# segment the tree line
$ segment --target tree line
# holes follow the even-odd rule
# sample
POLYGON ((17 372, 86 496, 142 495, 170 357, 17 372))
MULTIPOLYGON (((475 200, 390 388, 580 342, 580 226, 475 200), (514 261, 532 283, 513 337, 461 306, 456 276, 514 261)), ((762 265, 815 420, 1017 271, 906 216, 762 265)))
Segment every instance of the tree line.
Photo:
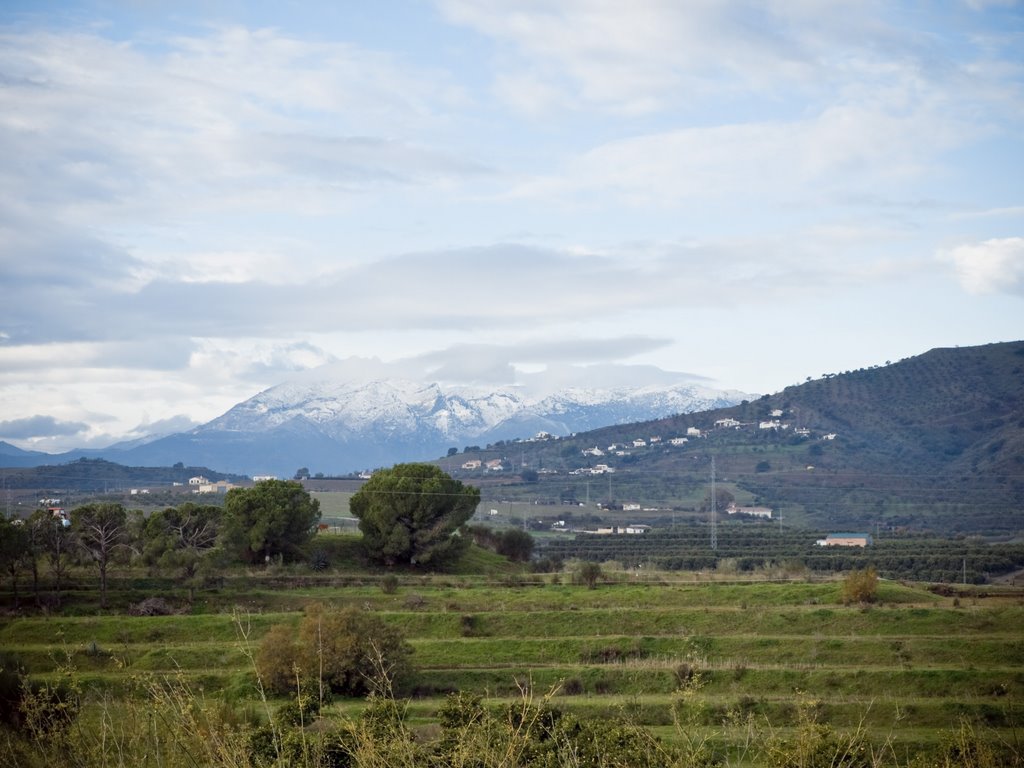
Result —
MULTIPOLYGON (((48 571, 53 585, 52 601, 58 609, 71 567, 91 564, 97 573, 101 608, 107 608, 108 572, 113 563, 134 563, 174 574, 193 599, 195 588, 224 569, 239 564, 251 566, 304 559, 320 520, 320 505, 297 481, 267 480, 248 488, 229 489, 222 506, 187 502, 146 515, 114 501, 82 504, 65 517, 42 507, 25 519, 0 519, 0 569, 10 579, 16 608, 25 579, 29 577, 33 594, 39 603, 42 571, 48 571)), ((387 566, 442 569, 462 556, 473 537, 457 534, 479 504, 479 490, 456 481, 434 465, 402 464, 377 472, 351 499, 351 510, 358 519, 366 559, 387 566)))

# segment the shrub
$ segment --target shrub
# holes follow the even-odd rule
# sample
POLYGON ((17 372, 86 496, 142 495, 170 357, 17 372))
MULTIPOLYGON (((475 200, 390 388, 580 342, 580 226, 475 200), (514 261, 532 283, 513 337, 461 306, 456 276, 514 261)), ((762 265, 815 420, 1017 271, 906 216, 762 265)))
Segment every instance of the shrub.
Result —
POLYGON ((842 585, 841 598, 844 604, 858 603, 863 604, 873 603, 877 598, 878 576, 873 566, 865 569, 852 571, 845 577, 842 585))
POLYGON ((162 616, 173 615, 176 611, 167 600, 161 597, 150 597, 129 606, 129 614, 135 616, 162 616))
POLYGON ((603 575, 601 567, 597 562, 585 562, 580 565, 577 574, 580 582, 586 585, 588 589, 594 589, 603 575))
POLYGON ((408 657, 411 651, 398 630, 387 625, 374 615, 351 608, 331 612, 318 604, 310 607, 296 630, 282 624, 272 628, 265 637, 257 658, 257 669, 268 690, 281 694, 295 692, 300 688, 319 690, 353 696, 389 690, 395 681, 408 672, 408 657))
POLYGON ((399 585, 399 582, 397 576, 393 574, 387 574, 381 581, 381 588, 384 593, 389 595, 396 593, 399 585))

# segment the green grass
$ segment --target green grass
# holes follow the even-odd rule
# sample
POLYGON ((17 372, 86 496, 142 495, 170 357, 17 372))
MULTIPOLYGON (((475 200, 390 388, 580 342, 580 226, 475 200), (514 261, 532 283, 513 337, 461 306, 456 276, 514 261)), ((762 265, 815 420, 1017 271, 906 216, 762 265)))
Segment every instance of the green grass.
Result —
MULTIPOLYGON (((216 611, 147 618, 110 614, 64 617, 26 617, 0 620, 0 647, 18 655, 39 679, 58 679, 71 667, 86 687, 120 697, 149 676, 179 675, 207 695, 242 703, 255 697, 255 680, 244 639, 252 650, 273 624, 297 621, 303 606, 313 601, 372 609, 404 632, 413 647, 416 672, 404 685, 413 721, 429 726, 445 693, 454 689, 479 692, 494 704, 519 697, 524 686, 538 695, 557 689, 556 705, 600 718, 625 713, 632 721, 667 730, 676 716, 707 730, 724 749, 741 743, 750 717, 778 729, 793 728, 800 707, 813 700, 821 717, 838 728, 866 727, 880 743, 894 734, 908 744, 935 743, 964 717, 990 728, 1007 729, 1024 721, 1024 609, 1019 596, 1007 591, 964 599, 964 608, 917 586, 883 582, 880 604, 869 607, 840 605, 838 582, 732 583, 697 581, 692 573, 675 579, 664 573, 639 582, 620 572, 596 589, 531 580, 478 550, 464 573, 436 575, 399 572, 397 592, 385 594, 377 571, 334 572, 323 578, 286 569, 231 579, 215 594, 201 594, 216 611)), ((337 702, 337 711, 359 709, 359 702, 337 702)), ((352 537, 332 536, 340 549, 351 545, 352 537)))

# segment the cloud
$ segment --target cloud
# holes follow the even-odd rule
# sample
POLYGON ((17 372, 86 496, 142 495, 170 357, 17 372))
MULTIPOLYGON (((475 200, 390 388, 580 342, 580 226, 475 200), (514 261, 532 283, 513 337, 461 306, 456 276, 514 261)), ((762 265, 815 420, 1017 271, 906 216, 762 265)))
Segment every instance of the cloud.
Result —
MULTIPOLYGON (((106 368, 124 370, 176 371, 187 368, 196 345, 190 338, 177 336, 172 338, 150 339, 137 338, 125 340, 27 344, 0 346, 0 365, 5 371, 62 370, 106 368)), ((106 316, 104 320, 118 322, 131 319, 106 316)), ((100 336, 103 331, 98 322, 93 331, 100 336)))
POLYGON ((21 327, 33 330, 0 345, 0 362, 12 368, 51 364, 58 354, 70 364, 171 369, 187 366, 201 339, 277 339, 282 346, 273 354, 241 359, 235 372, 258 377, 273 371, 285 372, 324 361, 331 353, 314 347, 286 346, 314 334, 370 333, 375 331, 477 333, 484 329, 511 329, 529 337, 550 323, 587 323, 665 308, 701 307, 778 302, 805 289, 888 279, 893 273, 841 257, 854 235, 844 230, 808 232, 807 243, 790 243, 778 238, 740 239, 703 243, 636 243, 599 251, 512 243, 411 253, 301 278, 291 285, 277 285, 256 274, 240 280, 185 282, 160 277, 133 291, 95 286, 66 302, 36 303, 16 299, 21 327))
POLYGON ((627 4, 567 0, 557 3, 524 3, 513 0, 440 0, 439 6, 450 22, 468 27, 504 45, 494 62, 497 91, 513 106, 533 111, 536 104, 596 107, 629 114, 651 113, 680 107, 680 94, 684 95, 683 109, 697 115, 707 103, 751 99, 779 103, 795 92, 805 96, 820 96, 849 79, 848 70, 866 61, 923 61, 930 53, 929 36, 898 31, 888 24, 885 4, 847 0, 817 3, 675 2, 640 0, 627 4), (548 95, 555 88, 562 92, 559 101, 548 95))
POLYGON ((953 264, 958 280, 967 292, 975 295, 1001 293, 1024 296, 1024 237, 993 239, 962 245, 941 253, 940 258, 953 264))
POLYGON ((404 362, 424 366, 424 375, 434 380, 445 382, 510 384, 522 379, 523 366, 566 366, 599 361, 618 361, 664 347, 670 343, 668 339, 631 335, 618 337, 547 340, 536 339, 506 344, 459 344, 413 357, 404 362))
POLYGON ((141 423, 135 428, 134 432, 140 435, 164 435, 188 431, 193 428, 200 426, 200 422, 195 421, 185 414, 177 414, 170 417, 141 423))
POLYGON ((939 154, 967 139, 973 131, 940 110, 936 95, 910 93, 911 85, 894 83, 887 92, 879 92, 872 103, 837 104, 799 120, 726 124, 709 127, 688 128, 630 137, 602 144, 569 158, 557 172, 524 180, 511 193, 516 197, 595 204, 609 192, 625 203, 639 208, 672 209, 685 202, 709 208, 755 200, 758 204, 821 205, 823 194, 834 203, 853 196, 861 200, 881 187, 890 188, 937 172, 939 154))
POLYGON ((663 348, 671 342, 667 339, 624 334, 619 337, 597 338, 578 337, 553 340, 537 339, 506 343, 480 344, 459 343, 426 353, 384 362, 378 358, 352 357, 334 361, 289 377, 290 381, 304 382, 329 381, 360 382, 382 380, 406 380, 423 383, 439 383, 456 386, 515 386, 534 394, 546 394, 566 387, 597 388, 636 386, 639 381, 649 385, 667 385, 683 383, 703 384, 709 381, 706 377, 692 373, 665 370, 651 365, 626 364, 619 361, 663 348))
POLYGON ((37 415, 30 417, 4 421, 0 421, 0 437, 8 438, 16 440, 26 440, 38 438, 65 437, 75 435, 85 432, 89 429, 89 425, 79 422, 60 421, 50 416, 37 415))

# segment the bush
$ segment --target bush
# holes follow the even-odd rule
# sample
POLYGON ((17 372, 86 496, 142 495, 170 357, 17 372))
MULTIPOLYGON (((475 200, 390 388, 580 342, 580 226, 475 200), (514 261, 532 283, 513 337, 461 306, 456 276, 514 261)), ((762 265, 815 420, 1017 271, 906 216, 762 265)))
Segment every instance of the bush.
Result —
POLYGON ((514 561, 523 562, 529 562, 534 548, 534 538, 528 533, 519 529, 511 528, 504 531, 498 536, 496 550, 498 554, 505 556, 514 561))
POLYGON ((878 576, 873 566, 868 568, 851 572, 844 578, 841 594, 842 602, 848 605, 852 603, 868 604, 877 600, 878 576))
POLYGON ((586 585, 588 589, 592 589, 596 588, 597 582, 602 578, 603 574, 601 567, 597 562, 585 562, 580 565, 577 574, 580 582, 586 585))
POLYGON ((384 593, 390 595, 396 593, 399 585, 399 581, 396 575, 392 574, 387 574, 381 581, 381 588, 384 593))
POLYGON ((376 616, 350 608, 331 612, 318 604, 308 608, 305 616, 296 630, 283 624, 273 627, 264 638, 257 659, 257 668, 265 687, 277 694, 295 693, 298 689, 327 691, 349 696, 358 696, 373 692, 389 691, 394 683, 408 672, 408 658, 411 650, 397 629, 388 626, 376 616))

